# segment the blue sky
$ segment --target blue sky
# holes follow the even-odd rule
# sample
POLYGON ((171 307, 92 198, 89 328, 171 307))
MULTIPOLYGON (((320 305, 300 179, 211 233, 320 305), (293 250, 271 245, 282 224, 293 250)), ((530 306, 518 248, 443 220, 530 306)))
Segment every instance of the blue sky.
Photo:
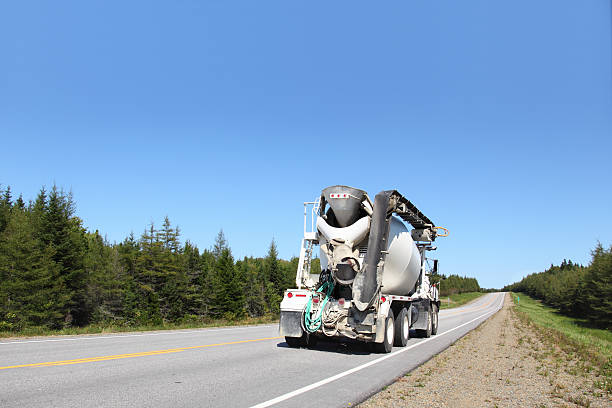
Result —
POLYGON ((596 241, 612 244, 611 188, 612 114, 612 14, 609 0, 491 2, 466 0, 430 2, 281 1, 75 2, 5 2, 0 8, 0 182, 31 200, 42 185, 57 185, 73 192, 78 213, 89 230, 98 229, 112 241, 120 241, 132 231, 139 235, 152 220, 159 224, 167 214, 184 236, 202 248, 209 248, 222 227, 236 257, 264 255, 273 237, 285 259, 298 253, 302 230, 302 202, 314 199, 326 185, 346 184, 367 190, 372 195, 383 189, 398 189, 435 222, 450 229, 450 237, 438 241, 441 272, 475 276, 484 287, 499 287, 567 258, 587 264, 596 241))

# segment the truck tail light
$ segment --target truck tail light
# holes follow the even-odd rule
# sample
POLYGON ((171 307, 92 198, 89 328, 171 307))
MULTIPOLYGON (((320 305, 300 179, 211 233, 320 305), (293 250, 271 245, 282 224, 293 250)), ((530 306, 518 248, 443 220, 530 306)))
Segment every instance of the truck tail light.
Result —
POLYGON ((292 292, 288 292, 287 295, 288 298, 292 298, 293 296, 292 292))

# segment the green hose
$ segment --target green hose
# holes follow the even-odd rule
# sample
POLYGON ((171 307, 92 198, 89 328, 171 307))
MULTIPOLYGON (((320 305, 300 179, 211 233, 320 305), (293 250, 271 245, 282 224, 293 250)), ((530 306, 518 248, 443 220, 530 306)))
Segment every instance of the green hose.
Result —
POLYGON ((316 317, 311 320, 312 299, 312 295, 310 298, 306 306, 304 316, 304 327, 308 332, 313 333, 317 331, 321 327, 322 321, 322 313, 334 288, 334 283, 332 279, 331 279, 322 284, 321 287, 316 291, 319 293, 325 291, 325 297, 322 302, 319 310, 316 317))

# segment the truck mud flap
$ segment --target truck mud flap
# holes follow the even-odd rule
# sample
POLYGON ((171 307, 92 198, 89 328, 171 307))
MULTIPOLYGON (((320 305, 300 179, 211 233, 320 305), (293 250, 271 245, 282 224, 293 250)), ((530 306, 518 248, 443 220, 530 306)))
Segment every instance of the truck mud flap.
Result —
POLYGON ((423 330, 427 329, 428 315, 430 306, 429 304, 429 300, 423 300, 421 301, 417 301, 412 303, 411 308, 411 312, 412 322, 411 329, 423 330), (416 313, 416 321, 414 319, 416 313))
POLYGON ((294 311, 281 311, 280 315, 279 330, 281 336, 294 337, 301 337, 303 334, 303 332, 301 324, 302 312, 294 311))

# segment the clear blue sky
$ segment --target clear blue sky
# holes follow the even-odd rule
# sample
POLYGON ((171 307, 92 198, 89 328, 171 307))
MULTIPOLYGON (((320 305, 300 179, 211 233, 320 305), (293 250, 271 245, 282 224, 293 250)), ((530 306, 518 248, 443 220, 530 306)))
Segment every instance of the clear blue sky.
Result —
POLYGON ((326 185, 347 184, 375 192, 396 188, 418 205, 433 221, 450 229, 451 237, 437 241, 442 272, 476 276, 483 287, 499 287, 567 258, 586 264, 597 240, 608 246, 612 241, 612 77, 610 0, 462 1, 427 2, 283 1, 4 2, 0 7, 0 182, 31 200, 42 186, 55 184, 74 193, 78 213, 89 230, 98 229, 112 241, 120 241, 132 231, 139 235, 151 220, 159 224, 167 214, 184 236, 202 248, 209 248, 222 227, 236 257, 264 255, 273 236, 283 257, 297 256, 302 232, 302 202, 314 199, 326 185))

